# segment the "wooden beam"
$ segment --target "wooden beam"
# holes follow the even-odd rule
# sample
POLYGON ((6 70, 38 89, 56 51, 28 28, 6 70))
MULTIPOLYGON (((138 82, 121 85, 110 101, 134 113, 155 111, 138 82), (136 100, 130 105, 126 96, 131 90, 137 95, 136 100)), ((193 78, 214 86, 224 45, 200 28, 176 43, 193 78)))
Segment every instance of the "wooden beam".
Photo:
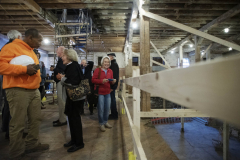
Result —
POLYGON ((240 109, 239 105, 240 103, 240 99, 238 95, 240 95, 240 88, 239 84, 240 78, 240 74, 239 70, 240 66, 240 56, 233 56, 226 59, 224 58, 211 61, 203 62, 198 63, 187 68, 174 69, 157 72, 139 76, 139 77, 125 79, 125 83, 127 84, 145 91, 163 98, 183 106, 196 109, 210 116, 215 117, 236 125, 240 125, 240 115, 239 117, 240 109))
POLYGON ((163 67, 167 69, 169 69, 168 66, 162 64, 158 62, 151 59, 151 62, 163 67))
POLYGON ((205 49, 201 56, 201 60, 207 52, 208 52, 212 45, 212 43, 207 47, 206 51, 205 49))
POLYGON ((61 35, 56 35, 56 38, 65 37, 73 37, 80 36, 78 37, 82 36, 86 36, 88 34, 84 33, 81 33, 83 34, 75 34, 61 35))
MULTIPOLYGON (((0 15, 18 15, 16 16, 25 15, 31 15, 29 14, 33 15, 37 15, 37 13, 29 11, 30 12, 22 11, 0 11, 0 15)), ((1 9, 1 5, 0 7, 1 9)))
MULTIPOLYGON (((149 19, 148 17, 143 16, 143 14, 140 14, 140 56, 140 73, 141 75, 146 74, 151 72, 150 69, 150 41, 149 24, 150 24, 149 19)), ((141 92, 141 110, 144 111, 149 111, 151 108, 150 97, 150 93, 149 93, 142 91, 141 92)), ((140 4, 139 7, 141 6, 140 4)))
POLYGON ((223 40, 219 38, 203 32, 187 26, 180 23, 178 23, 169 19, 167 19, 163 17, 153 14, 142 9, 141 11, 143 15, 144 15, 150 18, 160 21, 169 25, 174 26, 178 28, 186 31, 199 36, 212 41, 223 45, 229 47, 231 47, 236 50, 240 51, 240 46, 230 42, 223 40))
POLYGON ((54 3, 56 4, 49 3, 51 4, 41 4, 41 7, 47 9, 63 9, 67 8, 68 9, 84 9, 88 8, 89 9, 131 9, 132 7, 132 3, 106 3, 100 4, 102 3, 95 5, 97 4, 92 3, 82 4, 77 3, 79 4, 60 3, 54 3))
POLYGON ((151 40, 150 43, 153 47, 155 50, 159 55, 165 63, 168 68, 171 68, 169 64, 158 50, 154 44, 153 44, 151 40))
POLYGON ((133 140, 134 144, 136 147, 137 154, 137 158, 140 160, 147 160, 146 156, 141 143, 140 137, 139 137, 136 129, 134 125, 130 114, 124 97, 125 92, 122 97, 124 98, 122 98, 124 105, 125 109, 127 114, 128 120, 131 130, 133 140))
POLYGON ((88 25, 90 23, 58 23, 55 25, 60 25, 58 26, 65 25, 65 26, 72 25, 70 26, 77 25, 88 25))
POLYGON ((197 110, 191 109, 153 109, 149 112, 140 112, 141 117, 209 117, 209 115, 204 114, 197 110))
POLYGON ((19 0, 19 3, 23 3, 31 10, 36 13, 41 13, 41 9, 42 10, 40 6, 33 0, 19 0))
MULTIPOLYGON (((211 28, 213 27, 211 26, 216 26, 221 23, 225 21, 239 13, 240 13, 240 5, 237 5, 237 6, 231 9, 223 14, 217 18, 216 18, 210 22, 199 29, 199 31, 205 32, 211 28)), ((161 53, 165 54, 166 54, 166 53, 174 48, 178 47, 181 44, 190 38, 190 36, 188 36, 179 42, 175 44, 161 53)))

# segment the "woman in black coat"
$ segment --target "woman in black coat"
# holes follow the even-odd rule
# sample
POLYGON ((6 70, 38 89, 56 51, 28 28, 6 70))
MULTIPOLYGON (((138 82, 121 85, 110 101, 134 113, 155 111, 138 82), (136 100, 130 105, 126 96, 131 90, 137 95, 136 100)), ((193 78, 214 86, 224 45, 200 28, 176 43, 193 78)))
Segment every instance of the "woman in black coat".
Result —
MULTIPOLYGON (((72 101, 68 95, 67 96, 67 97, 65 109, 65 113, 68 117, 69 124, 71 135, 71 139, 72 140, 65 144, 64 143, 64 147, 68 147, 73 146, 66 151, 70 152, 74 152, 84 147, 82 132, 82 125, 80 113, 80 108, 83 107, 84 103, 86 97, 85 96, 80 99, 76 101, 72 101)), ((66 86, 67 85, 78 85, 81 81, 83 78, 83 74, 79 64, 78 63, 78 57, 76 51, 72 49, 65 49, 64 52, 62 59, 63 60, 63 64, 66 65, 65 74, 65 75, 60 74, 62 84, 66 86)))

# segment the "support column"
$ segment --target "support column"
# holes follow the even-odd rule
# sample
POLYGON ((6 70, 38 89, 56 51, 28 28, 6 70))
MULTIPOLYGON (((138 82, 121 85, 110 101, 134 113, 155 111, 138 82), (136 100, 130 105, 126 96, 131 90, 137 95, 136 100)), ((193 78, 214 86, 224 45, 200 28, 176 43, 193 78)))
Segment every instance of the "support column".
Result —
POLYGON ((195 62, 200 62, 201 61, 201 57, 200 48, 201 47, 198 42, 198 38, 199 37, 195 36, 195 62))
POLYGON ((211 60, 211 50, 209 49, 206 54, 206 58, 207 60, 211 60))
POLYGON ((229 124, 225 121, 224 120, 223 127, 223 160, 229 160, 229 124))
MULTIPOLYGON (((149 18, 144 16, 140 14, 140 73, 141 75, 145 74, 150 73, 150 44, 149 27, 149 18)), ((141 110, 144 111, 150 111, 151 107, 150 98, 150 93, 149 93, 142 91, 141 92, 141 110)))
MULTIPOLYGON (((127 78, 132 77, 133 72, 132 63, 132 46, 131 44, 128 48, 128 64, 126 68, 125 69, 126 76, 127 78)), ((128 93, 131 94, 132 94, 132 86, 127 85, 128 93)))
POLYGON ((183 65, 183 48, 182 50, 183 46, 184 45, 180 45, 179 48, 179 66, 182 67, 183 65))

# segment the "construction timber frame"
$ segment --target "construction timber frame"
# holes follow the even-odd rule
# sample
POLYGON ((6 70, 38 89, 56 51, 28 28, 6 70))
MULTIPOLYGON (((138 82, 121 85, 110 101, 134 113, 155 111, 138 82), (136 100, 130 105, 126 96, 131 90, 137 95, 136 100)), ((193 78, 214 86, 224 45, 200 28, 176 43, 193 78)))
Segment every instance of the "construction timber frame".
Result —
MULTIPOLYGON (((140 75, 140 70, 135 68, 133 71, 133 76, 125 79, 125 77, 121 78, 120 93, 129 121, 132 133, 134 148, 134 152, 137 156, 137 159, 143 160, 147 159, 140 140, 140 117, 214 117, 223 120, 224 124, 223 139, 223 159, 228 160, 228 138, 229 128, 228 123, 238 126, 240 126, 240 106, 239 108, 240 100, 239 96, 240 94, 240 88, 239 84, 240 78, 240 74, 239 70, 240 66, 240 56, 236 55, 226 59, 224 58, 206 62, 199 62, 187 68, 182 68, 170 69, 158 72, 140 75), (161 109, 153 109, 149 111, 140 111, 140 90, 150 93, 191 109, 177 109, 173 110, 161 109), (131 117, 125 100, 126 94, 126 85, 133 86, 133 120, 131 117)), ((234 49, 240 52, 240 46, 225 40, 216 37, 206 33, 149 12, 142 8, 143 1, 134 0, 138 6, 139 14, 151 18, 201 37, 234 49)), ((165 68, 171 68, 164 58, 165 64, 166 64, 165 68)), ((149 39, 147 39, 154 48, 157 51, 157 49, 149 39)), ((160 57, 162 57, 160 52, 157 52, 160 57)))

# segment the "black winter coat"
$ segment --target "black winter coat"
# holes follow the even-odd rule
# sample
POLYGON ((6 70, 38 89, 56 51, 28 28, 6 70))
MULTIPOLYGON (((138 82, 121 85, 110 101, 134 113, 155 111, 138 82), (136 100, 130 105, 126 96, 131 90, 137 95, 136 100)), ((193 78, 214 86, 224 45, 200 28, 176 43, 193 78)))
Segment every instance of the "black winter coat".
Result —
POLYGON ((66 67, 63 63, 62 59, 60 58, 59 57, 58 62, 55 68, 54 69, 54 80, 57 84, 60 80, 59 80, 55 77, 59 74, 57 73, 64 74, 64 69, 65 71, 66 67))
POLYGON ((116 79, 116 83, 113 85, 111 85, 111 89, 116 90, 118 86, 119 78, 119 67, 116 61, 116 59, 112 59, 114 60, 111 60, 111 64, 110 68, 113 72, 113 78, 116 79))

